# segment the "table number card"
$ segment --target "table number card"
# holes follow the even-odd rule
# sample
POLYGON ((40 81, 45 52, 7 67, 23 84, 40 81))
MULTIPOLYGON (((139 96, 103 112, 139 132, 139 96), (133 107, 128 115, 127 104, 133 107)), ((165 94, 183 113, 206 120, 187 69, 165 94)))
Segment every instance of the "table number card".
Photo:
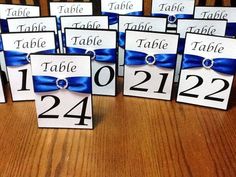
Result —
POLYGON ((175 82, 178 82, 180 70, 181 68, 182 55, 184 51, 185 41, 186 34, 187 32, 201 34, 213 35, 224 36, 225 34, 227 22, 226 20, 211 20, 193 19, 179 19, 177 23, 177 33, 181 34, 180 35, 180 37, 178 49, 178 54, 176 67, 175 78, 175 82))
POLYGON ((91 56, 92 64, 93 92, 92 93, 97 95, 114 96, 116 95, 116 65, 117 61, 116 52, 117 52, 116 45, 116 34, 117 34, 115 30, 100 30, 70 29, 65 29, 66 39, 66 54, 86 54, 91 56))
POLYGON ((59 41, 58 37, 57 24, 56 17, 26 17, 28 18, 22 17, 24 18, 8 18, 7 20, 9 31, 10 32, 34 32, 47 31, 51 31, 55 32, 56 46, 58 50, 59 48, 59 41))
POLYGON ((177 50, 179 35, 175 34, 148 32, 133 31, 127 30, 126 33, 125 61, 124 82, 124 95, 142 97, 158 99, 169 100, 171 99, 171 95, 173 83, 174 75, 174 71, 176 64, 177 50))
POLYGON ((107 29, 109 28, 108 21, 108 16, 62 16, 60 19, 61 23, 62 39, 63 43, 63 47, 65 47, 65 38, 64 29, 67 28, 71 28, 88 29, 107 29))
POLYGON ((39 53, 45 53, 47 54, 56 53, 55 44, 55 32, 29 32, 27 33, 6 33, 2 34, 2 39, 7 68, 9 76, 10 87, 13 101, 17 101, 32 100, 34 99, 33 90, 32 79, 31 75, 30 60, 29 54, 38 52, 39 53))
POLYGON ((123 15, 138 16, 142 16, 143 14, 143 0, 121 0, 123 1, 117 0, 101 0, 101 7, 102 15, 103 15, 109 16, 109 21, 110 29, 118 29, 119 17, 119 15, 123 15))
POLYGON ((177 19, 191 19, 193 18, 194 8, 195 1, 193 0, 167 0, 169 1, 163 0, 152 0, 152 16, 162 17, 166 17, 168 20, 168 27, 172 28, 176 28, 176 25, 177 19))
POLYGON ((223 19, 228 20, 226 32, 227 37, 228 36, 236 36, 236 7, 205 7, 197 6, 195 9, 194 18, 209 19, 223 19))
MULTIPOLYGON (((0 4, 0 30, 5 33, 8 32, 8 27, 6 19, 9 18, 28 17, 36 16, 40 16, 40 10, 39 6, 21 5, 4 4, 0 4)), ((3 47, 0 47, 0 62, 2 69, 5 73, 6 77, 7 75, 7 71, 4 56, 2 49, 1 48, 3 47)), ((0 46, 2 46, 2 44, 0 41, 0 46)))
POLYGON ((71 16, 88 15, 92 15, 93 13, 93 9, 92 2, 50 2, 49 4, 50 16, 56 16, 57 18, 57 25, 59 36, 60 46, 60 50, 62 53, 63 49, 63 44, 61 30, 61 24, 60 17, 63 16, 71 16))
POLYGON ((37 113, 38 121, 38 126, 46 128, 70 128, 91 129, 93 128, 92 121, 92 100, 91 89, 91 64, 89 56, 69 55, 42 55, 32 54, 31 56, 32 72, 35 96, 37 113))
MULTIPOLYGON (((6 102, 4 92, 2 80, 1 73, 0 71, 0 103, 5 103, 6 102)), ((0 70, 1 72, 1 67, 0 70)))
POLYGON ((125 30, 130 30, 147 31, 166 32, 166 28, 167 22, 166 18, 147 17, 127 16, 121 16, 123 15, 119 16, 119 42, 118 61, 118 74, 119 76, 123 76, 124 64, 124 56, 125 38, 125 30))
POLYGON ((230 38, 212 36, 206 35, 192 34, 188 33, 186 39, 186 45, 183 58, 178 91, 177 101, 180 102, 198 105, 215 108, 226 110, 228 106, 229 99, 234 77, 236 70, 236 49, 232 46, 236 46, 236 39, 230 38))

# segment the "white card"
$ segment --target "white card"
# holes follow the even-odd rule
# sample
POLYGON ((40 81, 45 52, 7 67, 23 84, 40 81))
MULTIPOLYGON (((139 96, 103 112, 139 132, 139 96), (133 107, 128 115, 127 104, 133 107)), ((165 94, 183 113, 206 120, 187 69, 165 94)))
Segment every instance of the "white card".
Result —
POLYGON ((175 34, 160 33, 154 32, 147 32, 133 31, 127 30, 126 33, 125 60, 124 83, 124 95, 131 96, 151 98, 157 99, 170 100, 171 98, 172 89, 174 76, 174 73, 179 35, 175 34))
POLYGON ((13 101, 34 100, 32 80, 31 73, 30 63, 30 59, 29 54, 37 52, 46 53, 56 53, 55 44, 55 32, 29 32, 27 33, 6 33, 2 34, 2 39, 7 68, 9 76, 10 87, 13 101))
POLYGON ((180 35, 180 37, 178 49, 178 54, 176 67, 175 78, 175 82, 178 82, 179 78, 180 71, 182 58, 182 55, 184 51, 185 37, 187 32, 200 34, 215 35, 220 36, 224 36, 225 34, 227 22, 226 20, 212 20, 192 19, 179 19, 177 23, 177 33, 181 34, 180 35))
POLYGON ((51 128, 70 128, 91 129, 93 128, 92 119, 92 106, 91 83, 91 64, 89 56, 67 55, 38 55, 33 54, 31 57, 32 73, 34 86, 36 106, 37 111, 38 123, 38 127, 51 128))
POLYGON ((198 6, 195 8, 194 17, 194 18, 209 19, 223 19, 228 20, 227 28, 226 33, 227 36, 236 36, 236 7, 204 7, 198 6))
MULTIPOLYGON (((61 27, 62 35, 63 46, 65 46, 65 38, 64 29, 67 28, 71 28, 88 29, 107 29, 109 28, 108 21, 108 16, 64 16, 60 18, 61 23, 61 27)), ((64 51, 65 53, 65 48, 64 51)))
MULTIPOLYGON (((0 103, 5 103, 6 102, 4 92, 2 80, 1 73, 0 74, 0 103)), ((1 72, 1 67, 0 70, 1 72)))
POLYGON ((60 50, 63 54, 63 44, 61 30, 61 26, 60 17, 63 16, 71 16, 88 15, 92 15, 93 13, 93 9, 92 2, 49 2, 50 17, 51 16, 56 16, 57 18, 57 23, 59 36, 60 46, 60 50))
POLYGON ((110 29, 116 29, 117 31, 118 27, 119 15, 125 15, 138 16, 142 16, 143 14, 143 9, 144 3, 143 5, 143 0, 121 0, 123 1, 117 0, 101 0, 101 9, 102 15, 105 15, 109 16, 109 21, 110 29))
POLYGON ((66 43, 66 50, 67 54, 90 54, 92 61, 92 73, 93 83, 92 81, 93 94, 99 95, 114 96, 116 95, 116 65, 117 61, 116 52, 117 52, 116 45, 116 30, 101 30, 69 29, 65 29, 66 43))
POLYGON ((230 94, 236 68, 236 49, 232 46, 236 46, 236 39, 221 37, 188 33, 186 39, 186 45, 183 58, 178 91, 177 101, 180 102, 198 105, 215 108, 222 109, 227 109, 230 94))
MULTIPOLYGON (((8 32, 8 28, 6 19, 9 18, 27 17, 38 16, 40 16, 40 10, 39 6, 23 5, 2 4, 0 4, 0 5, 0 16, 1 24, 0 31, 3 32, 8 32)), ((2 69, 5 73, 8 79, 7 71, 5 62, 4 55, 2 51, 0 51, 0 62, 2 69)))
POLYGON ((119 76, 123 76, 125 74, 123 73, 124 67, 124 55, 125 37, 125 30, 130 30, 147 31, 166 32, 166 28, 167 22, 166 18, 146 17, 129 16, 125 16, 121 15, 119 18, 119 41, 118 60, 118 74, 119 76))
POLYGON ((167 0, 169 1, 163 0, 152 0, 152 16, 162 17, 166 17, 168 20, 168 27, 172 28, 176 28, 176 25, 177 19, 188 18, 193 18, 194 8, 195 1, 193 0, 167 0))

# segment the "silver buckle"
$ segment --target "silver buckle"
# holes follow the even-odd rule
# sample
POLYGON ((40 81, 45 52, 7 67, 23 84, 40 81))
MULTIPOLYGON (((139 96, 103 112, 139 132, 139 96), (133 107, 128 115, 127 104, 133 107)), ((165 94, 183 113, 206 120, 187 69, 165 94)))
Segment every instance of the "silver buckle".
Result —
POLYGON ((85 54, 87 54, 91 56, 91 61, 92 60, 94 60, 96 56, 96 54, 94 50, 86 50, 85 54), (93 55, 91 55, 91 54, 92 54, 93 55))
POLYGON ((145 58, 145 62, 149 65, 154 65, 156 61, 156 59, 154 55, 147 55, 145 58), (152 59, 152 61, 151 61, 148 59, 152 59))
POLYGON ((205 58, 202 62, 203 67, 207 69, 208 69, 212 68, 214 64, 214 60, 213 59, 205 58), (210 65, 209 66, 207 65, 206 64, 207 61, 210 61, 210 65))
POLYGON ((56 82, 56 86, 60 89, 66 89, 68 87, 68 83, 67 79, 57 79, 56 82), (64 87, 63 85, 62 87, 59 82, 61 81, 64 81, 65 83, 64 87))

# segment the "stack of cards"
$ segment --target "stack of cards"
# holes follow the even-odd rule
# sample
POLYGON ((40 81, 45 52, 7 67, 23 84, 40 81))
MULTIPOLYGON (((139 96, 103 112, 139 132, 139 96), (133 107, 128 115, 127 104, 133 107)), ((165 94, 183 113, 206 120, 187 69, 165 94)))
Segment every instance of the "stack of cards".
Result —
MULTIPOLYGON (((101 0, 101 9, 100 16, 93 16, 93 2, 49 2, 50 17, 40 17, 40 10, 38 6, 9 5, 0 4, 1 31, 0 52, 1 67, 9 76, 10 89, 13 101, 36 100, 36 104, 39 127, 58 128, 71 128, 92 129, 92 95, 111 96, 116 96, 117 80, 117 75, 124 77, 123 95, 164 100, 171 100, 174 82, 178 83, 177 102, 192 104, 226 110, 227 109, 236 68, 236 51, 233 46, 236 46, 236 39, 232 39, 236 34, 236 9, 232 7, 195 7, 195 0, 186 1, 178 0, 152 0, 151 16, 143 16, 143 0, 101 0)), ((0 103, 4 103, 5 99, 1 76, 0 79, 0 103)))

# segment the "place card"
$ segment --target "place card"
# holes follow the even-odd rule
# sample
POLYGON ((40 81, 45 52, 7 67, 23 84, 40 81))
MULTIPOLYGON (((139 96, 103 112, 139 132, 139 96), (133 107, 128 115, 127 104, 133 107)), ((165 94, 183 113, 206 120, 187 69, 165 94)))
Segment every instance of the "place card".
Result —
POLYGON ((131 96, 151 98, 157 99, 170 100, 172 91, 174 76, 174 72, 176 65, 177 50, 179 35, 177 34, 160 33, 154 32, 144 32, 127 30, 126 33, 125 56, 124 84, 124 95, 131 96))
POLYGON ((148 31, 165 32, 166 32, 166 28, 167 22, 166 18, 150 17, 145 17, 129 16, 125 16, 121 15, 120 17, 119 15, 119 41, 118 60, 118 74, 119 76, 123 76, 125 74, 123 73, 124 67, 124 57, 125 39, 125 31, 128 30, 148 31))
POLYGON ((92 118, 92 100, 91 71, 91 62, 89 56, 75 55, 48 55, 32 54, 31 56, 32 74, 34 87, 36 108, 37 111, 38 125, 41 128, 65 128, 88 129, 93 129, 92 118))
POLYGON ((51 31, 55 32, 56 46, 59 53, 59 41, 57 27, 57 23, 55 15, 54 17, 30 17, 24 18, 26 17, 18 18, 8 18, 7 20, 9 31, 10 32, 34 32, 47 31, 51 31))
MULTIPOLYGON (((109 28, 108 21, 108 16, 62 16, 61 18, 60 16, 61 25, 62 39, 63 43, 63 47, 65 47, 65 39, 64 29, 67 28, 71 28, 88 29, 107 29, 109 28)), ((64 49, 64 54, 65 52, 65 48, 64 49)))
POLYGON ((208 107, 221 109, 226 110, 228 106, 229 99, 231 90, 233 84, 234 76, 236 72, 236 49, 231 46, 236 46, 236 39, 223 37, 195 34, 188 33, 186 39, 185 51, 184 52, 178 90, 177 101, 178 102, 193 104, 208 107))
POLYGON ((209 19, 223 19, 228 20, 226 32, 227 37, 228 36, 232 36, 230 37, 236 36, 236 7, 209 7, 197 6, 195 9, 194 18, 209 19))
POLYGON ((186 1, 180 0, 167 0, 169 1, 163 0, 152 0, 152 11, 151 9, 152 16, 161 17, 166 17, 168 21, 168 28, 174 28, 174 30, 177 26, 176 25, 177 19, 192 19, 193 17, 194 10, 195 0, 184 0, 186 1))
MULTIPOLYGON (((4 4, 0 4, 0 31, 4 33, 8 32, 8 27, 6 19, 8 18, 29 17, 36 16, 40 16, 40 10, 39 6, 26 5, 22 5, 4 4)), ((6 65, 3 52, 2 49, 2 44, 0 40, 0 62, 2 69, 5 74, 7 78, 6 78, 8 81, 8 75, 6 67, 6 65)))
POLYGON ((57 18, 57 25, 59 37, 60 47, 60 51, 63 52, 63 44, 61 30, 61 24, 60 17, 63 16, 73 16, 88 15, 92 15, 93 13, 93 9, 92 2, 49 2, 49 6, 50 16, 56 16, 57 18))
POLYGON ((118 30, 119 16, 120 15, 141 16, 143 15, 144 8, 143 10, 143 7, 144 5, 143 0, 121 0, 123 1, 117 0, 101 0, 101 14, 104 15, 109 16, 109 21, 110 29, 114 29, 118 30))
POLYGON ((2 72, 0 67, 0 103, 5 103, 6 101, 4 91, 2 80, 2 74, 1 76, 2 72))
POLYGON ((97 95, 114 96, 116 95, 116 78, 117 72, 116 67, 117 59, 116 55, 117 51, 116 46, 116 36, 117 34, 115 30, 111 30, 77 29, 65 29, 66 45, 66 54, 85 54, 90 55, 92 62, 92 93, 97 95))
POLYGON ((181 34, 180 35, 180 37, 178 49, 178 54, 176 67, 175 78, 175 82, 178 82, 181 67, 182 55, 184 51, 186 33, 188 32, 192 33, 203 34, 213 35, 224 36, 225 34, 227 22, 226 20, 211 20, 205 19, 207 20, 199 19, 179 19, 177 23, 177 33, 181 34))
POLYGON ((29 54, 34 53, 40 53, 49 54, 56 53, 55 44, 55 32, 29 32, 25 33, 21 32, 19 33, 6 33, 2 34, 2 39, 7 68, 9 76, 10 87, 13 101, 17 101, 34 100, 33 88, 32 81, 30 63, 30 59, 29 54))

